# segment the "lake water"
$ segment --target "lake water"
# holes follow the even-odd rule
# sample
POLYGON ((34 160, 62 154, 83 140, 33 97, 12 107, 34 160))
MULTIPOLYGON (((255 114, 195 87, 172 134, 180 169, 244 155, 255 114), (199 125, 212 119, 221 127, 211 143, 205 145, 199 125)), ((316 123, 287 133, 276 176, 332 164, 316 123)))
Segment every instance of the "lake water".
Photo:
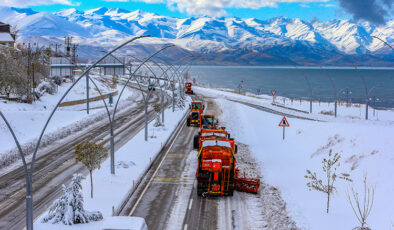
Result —
POLYGON ((333 101, 336 93, 338 99, 365 103, 366 93, 365 84, 369 95, 370 105, 380 108, 394 108, 394 68, 361 68, 357 69, 351 68, 330 68, 278 67, 212 66, 192 66, 189 72, 191 76, 195 77, 198 84, 219 88, 224 88, 238 90, 237 86, 242 85, 241 92, 249 92, 261 94, 270 94, 270 90, 276 90, 278 95, 298 99, 308 99, 312 97, 314 100, 333 101))

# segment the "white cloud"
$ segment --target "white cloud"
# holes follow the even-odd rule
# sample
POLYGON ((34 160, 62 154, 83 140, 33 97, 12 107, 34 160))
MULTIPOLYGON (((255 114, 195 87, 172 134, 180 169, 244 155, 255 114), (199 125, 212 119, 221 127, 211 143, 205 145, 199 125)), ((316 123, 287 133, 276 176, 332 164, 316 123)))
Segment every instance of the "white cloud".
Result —
POLYGON ((24 7, 42 5, 51 5, 55 4, 68 5, 78 5, 79 3, 74 4, 69 0, 0 0, 0 5, 14 7, 24 7))
POLYGON ((315 2, 327 2, 330 0, 133 0, 138 1, 150 3, 166 3, 171 9, 180 11, 185 12, 190 15, 201 15, 218 16, 222 16, 226 14, 225 8, 237 8, 258 9, 264 7, 277 7, 279 3, 302 3, 306 6, 305 4, 315 2))

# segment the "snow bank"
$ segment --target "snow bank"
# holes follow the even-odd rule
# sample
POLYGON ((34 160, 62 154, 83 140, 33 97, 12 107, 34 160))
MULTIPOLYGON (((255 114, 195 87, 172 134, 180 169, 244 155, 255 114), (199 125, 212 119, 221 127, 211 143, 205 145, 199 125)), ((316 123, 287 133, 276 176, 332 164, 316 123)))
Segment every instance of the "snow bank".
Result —
POLYGON ((330 149, 342 156, 338 172, 349 172, 355 188, 361 192, 362 178, 363 174, 367 173, 369 182, 376 187, 374 205, 370 216, 367 222, 372 229, 392 229, 394 221, 394 210, 391 206, 394 202, 394 184, 391 178, 394 174, 393 137, 394 126, 393 122, 377 121, 366 121, 342 118, 325 120, 328 122, 319 122, 287 118, 290 125, 286 130, 286 139, 282 140, 282 128, 278 127, 282 116, 272 114, 238 103, 227 100, 236 98, 257 104, 266 103, 264 99, 258 99, 210 89, 192 88, 197 92, 217 98, 218 103, 223 111, 232 111, 223 113, 219 119, 236 140, 248 145, 253 155, 261 162, 263 175, 267 183, 278 188, 287 204, 287 208, 290 215, 301 229, 323 230, 340 229, 351 229, 359 225, 346 198, 346 191, 352 183, 338 180, 335 185, 337 189, 331 200, 329 214, 325 212, 326 197, 323 193, 315 191, 309 191, 306 185, 307 181, 304 177, 307 169, 317 173, 318 177, 323 178, 321 167, 321 162, 330 149))
MULTIPOLYGON (((82 182, 83 194, 85 201, 85 210, 99 211, 103 214, 104 220, 90 223, 70 226, 66 226, 61 224, 55 224, 41 223, 42 216, 35 221, 34 228, 46 230, 61 229, 63 230, 72 229, 96 230, 100 228, 105 220, 112 216, 112 210, 117 208, 122 202, 127 193, 144 173, 170 136, 173 131, 182 119, 188 110, 188 106, 182 110, 178 110, 172 113, 172 109, 166 109, 165 114, 165 127, 153 127, 154 121, 149 123, 149 138, 148 142, 144 141, 144 130, 142 129, 136 136, 117 151, 115 155, 115 169, 116 175, 110 174, 110 160, 109 158, 102 164, 100 170, 93 171, 94 189, 94 198, 90 199, 90 180, 86 179, 82 182)), ((192 102, 189 97, 185 104, 192 102)))

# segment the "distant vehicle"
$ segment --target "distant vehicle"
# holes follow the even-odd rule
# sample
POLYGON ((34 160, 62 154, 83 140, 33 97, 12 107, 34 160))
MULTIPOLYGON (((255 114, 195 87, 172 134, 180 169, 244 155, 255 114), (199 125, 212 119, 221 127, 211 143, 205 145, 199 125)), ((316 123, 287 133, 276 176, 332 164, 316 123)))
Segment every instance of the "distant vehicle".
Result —
POLYGON ((190 82, 186 82, 185 85, 186 90, 186 94, 193 94, 192 85, 192 83, 190 82))
POLYGON ((188 117, 187 118, 187 126, 191 126, 191 125, 195 126, 200 127, 201 117, 204 107, 202 102, 200 101, 192 101, 190 107, 190 113, 188 117))
POLYGON ((102 225, 101 230, 148 230, 148 228, 144 219, 144 218, 139 217, 121 216, 111 216, 113 217, 105 218, 102 225))
POLYGON ((148 90, 151 91, 155 91, 155 86, 152 82, 150 85, 149 83, 148 90))

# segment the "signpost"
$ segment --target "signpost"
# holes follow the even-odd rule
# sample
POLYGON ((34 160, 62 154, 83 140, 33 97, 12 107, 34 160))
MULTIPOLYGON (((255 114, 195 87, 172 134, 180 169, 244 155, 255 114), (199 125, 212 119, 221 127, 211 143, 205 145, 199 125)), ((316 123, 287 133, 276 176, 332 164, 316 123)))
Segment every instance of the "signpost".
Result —
POLYGON ((279 125, 279 127, 283 127, 283 141, 285 138, 285 127, 290 127, 290 126, 285 116, 284 116, 280 122, 279 125))
POLYGON ((273 97, 273 102, 272 102, 273 104, 275 100, 275 96, 277 91, 275 90, 271 90, 271 93, 273 97))
POLYGON ((113 94, 111 93, 109 93, 109 101, 110 107, 113 103, 113 94))

